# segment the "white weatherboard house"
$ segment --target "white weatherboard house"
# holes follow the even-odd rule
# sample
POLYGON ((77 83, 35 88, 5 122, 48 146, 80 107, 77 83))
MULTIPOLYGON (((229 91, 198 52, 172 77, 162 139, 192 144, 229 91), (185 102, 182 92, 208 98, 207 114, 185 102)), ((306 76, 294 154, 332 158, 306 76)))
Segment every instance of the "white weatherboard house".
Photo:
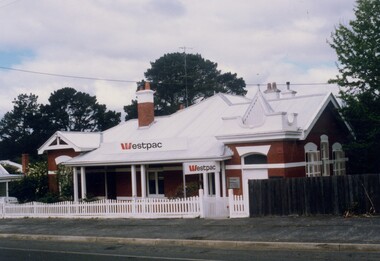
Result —
POLYGON ((263 92, 259 91, 252 99, 245 97, 226 94, 217 94, 198 103, 168 116, 154 117, 153 92, 148 84, 136 92, 138 103, 138 119, 129 120, 100 133, 57 132, 38 149, 40 154, 47 153, 49 164, 49 175, 50 187, 53 192, 58 188, 56 176, 57 164, 61 163, 74 169, 74 201, 89 195, 111 199, 152 198, 170 198, 185 194, 184 187, 203 188, 205 196, 220 198, 226 197, 228 189, 233 189, 233 194, 248 196, 248 179, 260 179, 344 175, 346 158, 342 146, 351 136, 351 130, 337 111, 338 103, 332 94, 297 95, 295 91, 288 89, 282 92, 278 90, 275 84, 268 84, 268 88, 263 92))

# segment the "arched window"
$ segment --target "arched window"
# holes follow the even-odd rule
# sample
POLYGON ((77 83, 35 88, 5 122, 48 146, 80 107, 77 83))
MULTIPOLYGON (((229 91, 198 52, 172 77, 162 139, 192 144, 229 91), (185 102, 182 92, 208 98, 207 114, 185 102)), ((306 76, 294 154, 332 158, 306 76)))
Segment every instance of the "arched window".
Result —
POLYGON ((332 147, 333 155, 333 163, 334 161, 333 168, 333 174, 336 175, 345 175, 346 171, 345 163, 346 161, 345 154, 343 150, 342 145, 339 143, 334 143, 332 147))
POLYGON ((309 142, 304 146, 305 152, 306 171, 306 175, 310 177, 319 176, 321 176, 321 168, 320 153, 316 144, 309 142))
POLYGON ((261 164, 267 164, 267 156, 262 154, 259 154, 255 153, 257 154, 252 154, 245 156, 243 160, 244 164, 244 165, 261 164))

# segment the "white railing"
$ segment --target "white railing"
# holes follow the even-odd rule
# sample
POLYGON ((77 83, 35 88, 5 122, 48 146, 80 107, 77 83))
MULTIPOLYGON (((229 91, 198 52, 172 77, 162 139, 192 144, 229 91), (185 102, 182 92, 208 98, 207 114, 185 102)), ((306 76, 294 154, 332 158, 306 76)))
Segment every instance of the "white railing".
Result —
POLYGON ((0 204, 0 218, 13 218, 36 217, 46 218, 50 217, 59 218, 76 218, 80 217, 89 218, 101 217, 106 218, 193 218, 197 217, 206 218, 229 218, 245 217, 249 216, 247 209, 247 205, 244 201, 243 196, 233 195, 233 191, 229 189, 229 197, 211 197, 203 195, 203 190, 201 189, 198 196, 194 197, 173 199, 159 198, 138 198, 126 200, 110 200, 104 199, 92 202, 74 202, 68 201, 48 204, 44 203, 34 202, 22 204, 16 204, 6 203, 0 204))
POLYGON ((249 212, 247 207, 245 207, 249 204, 245 202, 243 196, 241 195, 233 195, 233 190, 231 189, 230 188, 228 192, 229 194, 229 217, 232 218, 238 218, 247 217, 249 216, 249 212))

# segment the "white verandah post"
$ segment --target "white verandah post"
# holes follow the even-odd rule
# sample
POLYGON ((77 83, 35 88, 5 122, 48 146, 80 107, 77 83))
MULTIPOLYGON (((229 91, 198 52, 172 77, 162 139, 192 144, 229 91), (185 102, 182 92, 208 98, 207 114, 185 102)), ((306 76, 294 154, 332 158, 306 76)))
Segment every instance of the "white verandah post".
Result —
POLYGON ((146 193, 146 169, 145 165, 141 165, 140 169, 141 175, 141 197, 144 198, 145 198, 147 194, 146 193))
POLYGON ((4 183, 7 183, 5 184, 6 188, 6 197, 9 197, 9 182, 8 181, 4 183))
POLYGON ((74 202, 78 202, 79 201, 78 190, 78 175, 77 168, 75 167, 73 167, 73 182, 74 198, 74 202))
POLYGON ((86 178, 85 167, 81 167, 81 186, 82 192, 81 190, 82 194, 81 192, 82 199, 85 199, 87 194, 86 187, 86 178))
POLYGON ((137 197, 137 191, 136 174, 136 165, 131 165, 131 177, 132 193, 132 197, 135 198, 137 197))
POLYGON ((209 195, 209 188, 208 177, 208 173, 206 172, 204 172, 202 173, 203 177, 203 185, 204 195, 208 197, 209 195))
POLYGON ((220 181, 220 172, 216 172, 214 173, 215 187, 215 197, 217 198, 221 197, 220 181))

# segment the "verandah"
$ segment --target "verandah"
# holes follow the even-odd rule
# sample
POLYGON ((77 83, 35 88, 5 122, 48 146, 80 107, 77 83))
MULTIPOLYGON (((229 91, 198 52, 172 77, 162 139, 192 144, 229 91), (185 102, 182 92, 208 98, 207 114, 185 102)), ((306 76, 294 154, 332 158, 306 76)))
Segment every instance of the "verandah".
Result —
MULTIPOLYGON (((92 196, 108 199, 134 199, 138 197, 144 198, 152 196, 157 196, 159 188, 155 188, 157 195, 152 195, 152 191, 150 191, 150 174, 162 173, 166 176, 174 170, 177 171, 176 175, 182 175, 182 183, 175 177, 175 186, 183 189, 183 194, 186 198, 187 177, 197 175, 200 182, 197 187, 203 189, 205 195, 213 195, 218 198, 227 196, 226 185, 226 176, 224 162, 218 163, 214 163, 222 166, 214 172, 195 172, 187 173, 184 169, 181 164, 173 168, 173 165, 162 165, 159 167, 152 167, 144 164, 138 165, 134 164, 127 166, 104 167, 95 169, 82 166, 80 167, 73 167, 73 180, 74 202, 79 202, 80 198, 85 199, 92 196), (108 174, 117 173, 123 174, 124 177, 118 176, 121 180, 120 184, 125 184, 130 187, 121 188, 125 192, 119 193, 121 190, 118 184, 118 192, 114 191, 115 197, 109 197, 109 193, 108 178, 108 174), (102 179, 103 184, 100 189, 100 194, 88 190, 94 190, 94 184, 88 184, 88 179, 95 174, 105 175, 102 179)), ((162 191, 160 196, 169 197, 176 197, 171 193, 167 193, 162 191)), ((159 185, 158 176, 156 176, 154 181, 159 185)))

